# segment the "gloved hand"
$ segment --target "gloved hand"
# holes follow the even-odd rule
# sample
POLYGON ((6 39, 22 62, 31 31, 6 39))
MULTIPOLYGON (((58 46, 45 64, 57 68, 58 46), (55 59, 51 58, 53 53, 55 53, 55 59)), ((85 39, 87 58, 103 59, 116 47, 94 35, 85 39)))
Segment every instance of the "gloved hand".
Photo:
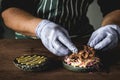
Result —
POLYGON ((101 50, 105 51, 106 50, 116 47, 118 43, 120 36, 120 27, 116 25, 112 24, 114 25, 107 25, 100 28, 94 32, 93 33, 91 37, 88 42, 88 44, 89 46, 95 48, 93 49, 101 50))
POLYGON ((71 50, 73 53, 77 52, 77 48, 75 46, 71 41, 67 31, 65 29, 58 25, 50 21, 46 20, 42 20, 38 25, 36 29, 36 36, 42 40, 42 42, 46 48, 54 54, 58 56, 62 56, 67 55, 71 50))

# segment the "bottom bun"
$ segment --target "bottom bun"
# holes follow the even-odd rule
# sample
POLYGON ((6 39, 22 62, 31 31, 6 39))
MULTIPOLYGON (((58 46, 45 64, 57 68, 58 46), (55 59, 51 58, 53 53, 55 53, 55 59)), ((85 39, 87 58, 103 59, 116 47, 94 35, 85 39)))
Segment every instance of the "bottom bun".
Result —
POLYGON ((68 70, 76 72, 92 72, 97 71, 99 67, 98 68, 99 64, 93 65, 94 66, 84 67, 77 67, 67 64, 64 62, 63 63, 63 67, 68 70))

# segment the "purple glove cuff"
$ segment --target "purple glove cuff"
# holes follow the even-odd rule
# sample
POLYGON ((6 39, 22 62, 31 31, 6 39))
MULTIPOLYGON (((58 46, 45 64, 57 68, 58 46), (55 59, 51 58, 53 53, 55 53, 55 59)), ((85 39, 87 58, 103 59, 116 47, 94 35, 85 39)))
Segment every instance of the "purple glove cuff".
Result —
POLYGON ((35 32, 37 37, 40 38, 41 38, 41 32, 43 28, 44 28, 46 24, 50 23, 50 21, 49 20, 45 20, 45 19, 41 21, 37 26, 35 32))
POLYGON ((119 40, 120 40, 120 26, 113 24, 110 25, 111 27, 112 28, 117 32, 119 40))

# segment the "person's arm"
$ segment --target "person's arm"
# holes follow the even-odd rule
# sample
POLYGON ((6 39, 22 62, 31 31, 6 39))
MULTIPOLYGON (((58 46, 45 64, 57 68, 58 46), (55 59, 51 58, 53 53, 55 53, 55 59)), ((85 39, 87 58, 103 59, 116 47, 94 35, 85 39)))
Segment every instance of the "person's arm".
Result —
POLYGON ((2 12, 2 17, 4 21, 5 24, 10 28, 16 31, 29 36, 36 36, 42 40, 42 42, 47 49, 56 55, 61 56, 67 55, 70 51, 75 52, 77 52, 77 48, 75 46, 71 41, 69 37, 68 33, 65 29, 58 25, 48 20, 37 18, 26 12, 20 9, 16 8, 10 8, 6 9, 6 10, 2 12))
POLYGON ((113 48, 117 46, 119 41, 120 41, 120 4, 119 6, 120 0, 115 0, 117 1, 111 0, 109 2, 109 3, 104 0, 98 0, 98 2, 101 8, 102 14, 103 12, 103 17, 104 17, 101 24, 101 27, 95 31, 93 33, 88 42, 88 45, 98 50, 108 50, 113 48))
POLYGON ((116 47, 120 39, 120 10, 114 10, 116 11, 112 11, 112 12, 107 14, 103 19, 102 24, 101 22, 101 27, 97 30, 94 32, 93 33, 89 40, 88 45, 98 50, 108 50, 113 48, 116 47))
POLYGON ((102 23, 100 24, 103 26, 113 24, 119 25, 120 27, 120 10, 116 10, 114 11, 113 11, 105 16, 103 19, 102 23))
POLYGON ((38 24, 39 22, 40 24, 41 19, 39 18, 37 18, 33 16, 27 12, 25 12, 25 11, 18 8, 10 8, 6 9, 6 10, 2 12, 2 17, 6 26, 16 31, 29 36, 35 36, 35 30, 38 24))

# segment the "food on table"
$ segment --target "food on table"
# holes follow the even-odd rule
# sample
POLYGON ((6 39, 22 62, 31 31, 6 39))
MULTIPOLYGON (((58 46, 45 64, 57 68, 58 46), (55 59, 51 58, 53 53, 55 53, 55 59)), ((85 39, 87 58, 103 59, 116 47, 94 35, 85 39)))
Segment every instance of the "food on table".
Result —
POLYGON ((83 50, 81 50, 77 53, 73 53, 70 55, 65 57, 63 63, 65 68, 73 71, 92 71, 99 67, 100 59, 99 58, 95 56, 95 50, 92 48, 88 46, 85 46, 85 44, 83 50))
POLYGON ((50 64, 50 59, 49 61, 48 57, 41 55, 25 55, 27 56, 22 56, 15 58, 14 63, 17 67, 25 71, 43 71, 48 69, 50 64))

